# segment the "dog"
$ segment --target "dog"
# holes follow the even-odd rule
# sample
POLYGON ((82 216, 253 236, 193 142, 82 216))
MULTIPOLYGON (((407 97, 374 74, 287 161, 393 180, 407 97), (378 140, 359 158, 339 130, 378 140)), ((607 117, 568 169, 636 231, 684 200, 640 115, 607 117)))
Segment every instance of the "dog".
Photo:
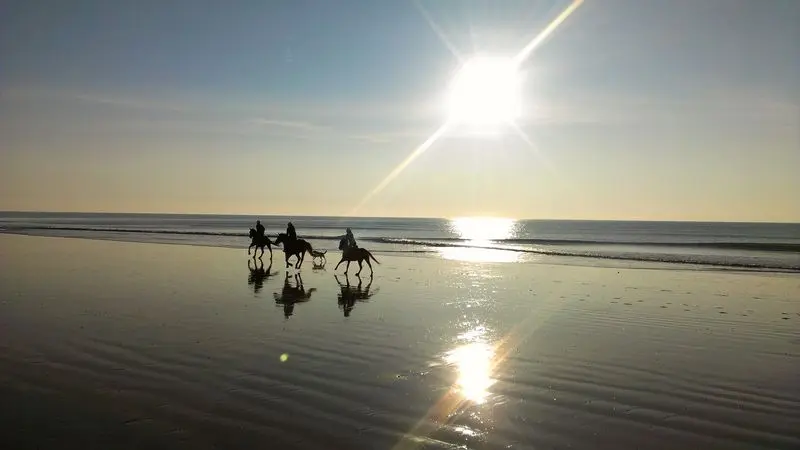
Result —
POLYGON ((320 266, 325 264, 326 262, 326 256, 327 250, 311 250, 311 255, 315 263, 318 258, 320 261, 320 266))

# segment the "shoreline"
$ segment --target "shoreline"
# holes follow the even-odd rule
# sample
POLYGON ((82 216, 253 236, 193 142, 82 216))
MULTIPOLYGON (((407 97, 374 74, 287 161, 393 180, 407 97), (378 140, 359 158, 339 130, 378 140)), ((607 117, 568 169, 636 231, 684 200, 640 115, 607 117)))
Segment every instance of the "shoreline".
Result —
MULTIPOLYGON (((402 250, 386 249, 370 250, 376 254, 389 254, 400 257, 422 257, 426 258, 458 260, 458 258, 450 258, 442 254, 442 250, 487 250, 498 254, 507 253, 518 253, 536 258, 545 258, 549 261, 529 260, 499 261, 488 260, 471 262, 521 264, 534 264, 588 267, 601 267, 617 269, 667 270, 698 272, 750 273, 767 274, 800 275, 800 265, 796 268, 751 266, 742 264, 722 264, 664 261, 619 257, 566 255, 522 249, 511 249, 470 245, 454 245, 443 248, 435 247, 417 250, 402 250)), ((110 237, 102 236, 84 236, 76 235, 64 236, 29 233, 2 230, 0 236, 15 236, 68 239, 76 239, 93 241, 165 245, 191 246, 211 248, 238 249, 247 250, 248 236, 242 235, 242 246, 191 242, 161 242, 133 237, 119 236, 110 237)), ((339 251, 334 248, 322 248, 332 255, 339 251)), ((283 252, 280 247, 273 247, 273 253, 279 255, 283 252)), ((308 238, 312 243, 316 239, 308 238)), ((371 239, 360 239, 367 242, 371 239)))

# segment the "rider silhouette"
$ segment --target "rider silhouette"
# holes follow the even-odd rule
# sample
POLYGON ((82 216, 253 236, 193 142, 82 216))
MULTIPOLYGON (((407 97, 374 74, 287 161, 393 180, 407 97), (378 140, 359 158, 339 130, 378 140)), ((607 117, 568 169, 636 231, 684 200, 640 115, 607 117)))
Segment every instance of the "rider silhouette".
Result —
POLYGON ((290 240, 295 241, 297 240, 297 236, 294 225, 290 221, 287 226, 287 233, 286 231, 287 236, 290 240))
POLYGON ((265 229, 263 225, 261 224, 260 220, 257 220, 256 227, 256 231, 259 236, 263 237, 265 233, 265 229))
POLYGON ((357 248, 356 240, 355 239, 351 229, 348 227, 346 230, 346 235, 345 237, 347 241, 347 244, 348 248, 357 248))

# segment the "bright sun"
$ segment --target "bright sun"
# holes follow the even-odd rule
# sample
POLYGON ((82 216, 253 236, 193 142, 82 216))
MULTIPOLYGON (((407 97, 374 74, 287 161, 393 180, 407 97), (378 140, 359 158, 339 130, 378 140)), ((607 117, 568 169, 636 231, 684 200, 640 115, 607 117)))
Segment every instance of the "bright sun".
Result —
POLYGON ((519 117, 521 111, 520 106, 520 93, 521 79, 515 60, 511 58, 487 57, 476 57, 466 62, 455 76, 450 87, 448 107, 448 113, 450 121, 479 125, 489 125, 510 122, 519 117))

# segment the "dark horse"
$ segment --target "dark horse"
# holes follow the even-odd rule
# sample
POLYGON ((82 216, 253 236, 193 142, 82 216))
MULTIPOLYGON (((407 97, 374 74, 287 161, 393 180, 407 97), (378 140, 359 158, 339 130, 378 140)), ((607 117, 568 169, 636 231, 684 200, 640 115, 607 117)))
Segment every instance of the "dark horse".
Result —
POLYGON ((347 248, 345 244, 344 238, 340 243, 339 247, 343 252, 341 259, 334 269, 334 272, 342 262, 347 262, 345 273, 346 274, 349 269, 350 262, 355 261, 359 263, 359 270, 356 275, 360 274, 361 270, 363 269, 362 262, 366 261, 372 274, 373 268, 370 262, 370 258, 378 264, 380 264, 368 250, 360 247, 351 248, 347 248))
POLYGON ((255 256, 259 247, 261 250, 261 257, 264 253, 264 247, 267 247, 270 253, 270 259, 272 259, 272 253, 271 244, 273 244, 267 236, 259 236, 255 229, 251 228, 249 234, 251 239, 251 243, 248 249, 248 255, 250 255, 251 248, 256 247, 256 251, 252 254, 255 256))
POLYGON ((287 233, 280 233, 274 243, 276 245, 282 244, 286 262, 286 267, 290 267, 289 258, 292 256, 297 256, 297 261, 295 265, 296 270, 300 268, 304 260, 305 253, 307 252, 311 254, 313 250, 311 244, 302 239, 297 239, 293 241, 289 239, 287 233))

